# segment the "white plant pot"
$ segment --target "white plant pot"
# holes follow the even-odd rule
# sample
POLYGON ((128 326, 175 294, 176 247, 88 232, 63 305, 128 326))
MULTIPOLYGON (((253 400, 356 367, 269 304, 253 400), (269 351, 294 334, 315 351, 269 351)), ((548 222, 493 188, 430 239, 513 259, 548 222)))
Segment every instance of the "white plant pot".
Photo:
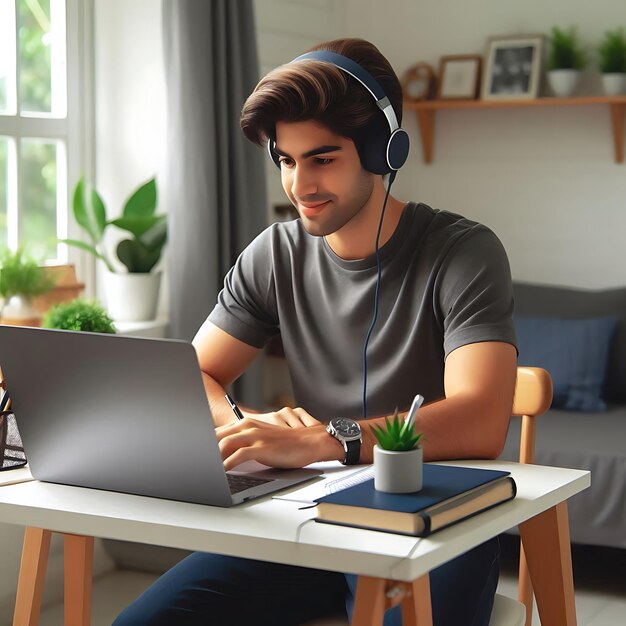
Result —
POLYGON ((38 325, 41 320, 41 316, 35 307, 31 297, 20 295, 13 295, 6 302, 2 310, 2 323, 17 325, 38 325))
POLYGON ((618 95, 626 93, 626 73, 606 73, 602 75, 602 80, 604 91, 606 95, 618 95))
POLYGON ((548 81, 555 96, 560 97, 569 97, 574 93, 580 77, 580 71, 572 69, 562 69, 560 70, 552 70, 547 72, 548 81))
POLYGON ((161 279, 161 272, 149 273, 137 273, 117 274, 110 272, 106 272, 104 281, 106 302, 109 315, 116 321, 144 321, 155 320, 161 279))
POLYGON ((374 485, 376 490, 391 493, 413 493, 421 490, 423 479, 423 448, 419 447, 409 451, 399 452, 386 450, 375 444, 374 449, 374 485))

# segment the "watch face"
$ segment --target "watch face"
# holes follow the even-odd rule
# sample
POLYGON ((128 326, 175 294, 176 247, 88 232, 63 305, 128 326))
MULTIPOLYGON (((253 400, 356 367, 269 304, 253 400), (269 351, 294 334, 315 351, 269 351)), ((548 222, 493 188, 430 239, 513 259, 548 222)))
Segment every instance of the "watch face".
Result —
POLYGON ((334 427, 338 434, 342 436, 347 438, 360 436, 361 432, 360 427, 357 422, 351 419, 347 418, 335 418, 331 420, 332 427, 334 427))

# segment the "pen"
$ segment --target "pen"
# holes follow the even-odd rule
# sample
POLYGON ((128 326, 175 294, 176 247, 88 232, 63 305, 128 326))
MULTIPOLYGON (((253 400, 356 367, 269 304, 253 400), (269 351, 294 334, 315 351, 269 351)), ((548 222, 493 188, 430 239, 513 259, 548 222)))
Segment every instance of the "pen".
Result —
POLYGON ((424 396, 417 394, 414 399, 408 414, 405 419, 405 423, 407 427, 411 427, 414 423, 415 417, 418 410, 422 404, 424 400, 424 396))
POLYGON ((237 405, 234 401, 229 395, 230 394, 226 394, 225 397, 228 403, 238 420, 240 420, 244 419, 244 417, 241 411, 237 405))

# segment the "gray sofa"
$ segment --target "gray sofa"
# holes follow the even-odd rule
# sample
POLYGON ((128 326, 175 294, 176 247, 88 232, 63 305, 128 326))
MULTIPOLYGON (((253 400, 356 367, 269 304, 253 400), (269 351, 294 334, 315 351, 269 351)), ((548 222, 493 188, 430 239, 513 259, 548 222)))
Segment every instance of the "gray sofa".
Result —
MULTIPOLYGON (((609 356, 604 397, 608 404, 607 412, 587 413, 551 409, 537 421, 536 464, 592 470, 591 487, 569 500, 571 539, 576 543, 626 548, 626 288, 595 291, 518 283, 514 287, 517 315, 533 317, 551 317, 567 319, 580 319, 615 315, 619 319, 609 356)), ((508 460, 518 460, 520 428, 519 419, 513 417, 508 434, 505 449, 501 458, 508 460)))

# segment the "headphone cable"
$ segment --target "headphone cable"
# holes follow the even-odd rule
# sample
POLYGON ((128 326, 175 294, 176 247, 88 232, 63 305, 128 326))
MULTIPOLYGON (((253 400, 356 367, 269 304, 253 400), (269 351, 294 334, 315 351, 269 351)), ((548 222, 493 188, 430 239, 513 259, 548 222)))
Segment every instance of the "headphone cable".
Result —
POLYGON ((362 407, 363 419, 367 419, 367 352, 368 344, 378 317, 379 299, 381 280, 381 266, 379 252, 379 241, 387 203, 393 181, 395 180, 396 172, 392 171, 389 176, 389 180, 379 222, 375 243, 375 249, 377 268, 377 279, 375 292, 373 318, 364 342, 363 355, 363 388, 362 407))

